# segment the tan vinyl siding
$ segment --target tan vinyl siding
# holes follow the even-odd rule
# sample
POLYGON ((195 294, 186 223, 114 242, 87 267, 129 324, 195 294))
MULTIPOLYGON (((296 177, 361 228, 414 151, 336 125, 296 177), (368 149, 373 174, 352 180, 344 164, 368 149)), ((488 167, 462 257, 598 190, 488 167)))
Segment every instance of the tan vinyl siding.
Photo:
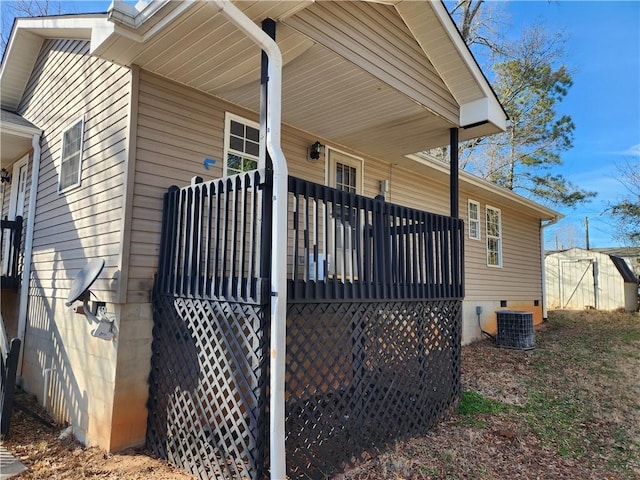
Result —
POLYGON ((542 301, 541 252, 539 229, 540 219, 523 214, 521 210, 515 209, 504 203, 499 203, 495 200, 476 195, 469 196, 461 192, 460 215, 465 221, 465 264, 466 300, 492 299, 514 301, 526 299, 542 301), (487 266, 487 247, 485 214, 487 205, 501 209, 502 239, 502 267, 487 266), (474 200, 480 203, 480 226, 481 236, 480 240, 469 239, 466 229, 466 219, 468 215, 468 199, 474 200))
POLYGON ((138 115, 133 202, 127 302, 143 302, 148 300, 157 266, 162 213, 162 197, 170 185, 185 186, 196 174, 208 180, 222 176, 222 157, 225 108, 216 99, 140 70, 138 97, 138 115), (205 158, 214 158, 217 162, 206 171, 203 163, 205 158))
POLYGON ((44 130, 34 235, 32 275, 43 296, 66 299, 73 279, 90 258, 97 256, 105 259, 105 269, 92 290, 103 301, 113 301, 117 290, 118 267, 124 163, 126 156, 126 136, 129 82, 129 70, 89 56, 89 42, 63 39, 45 41, 19 107, 19 113, 44 130), (58 194, 62 131, 73 122, 84 118, 84 131, 80 186, 58 194))

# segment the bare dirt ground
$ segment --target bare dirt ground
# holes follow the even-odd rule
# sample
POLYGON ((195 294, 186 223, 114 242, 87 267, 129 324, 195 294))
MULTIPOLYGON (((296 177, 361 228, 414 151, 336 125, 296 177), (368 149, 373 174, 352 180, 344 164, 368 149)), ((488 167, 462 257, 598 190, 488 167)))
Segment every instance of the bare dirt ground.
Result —
MULTIPOLYGON (((462 375, 463 392, 460 411, 424 436, 399 442, 387 452, 338 476, 335 480, 430 479, 528 479, 640 480, 640 315, 591 312, 555 312, 536 334, 536 349, 529 351, 498 349, 489 339, 463 348, 462 375)), ((58 440, 62 427, 49 428, 18 409, 14 414, 10 439, 2 443, 29 468, 19 479, 100 479, 163 480, 192 478, 165 462, 151 457, 142 449, 132 449, 116 454, 107 454, 96 448, 84 448, 72 439, 58 440)), ((43 416, 34 401, 21 396, 20 401, 43 416)))

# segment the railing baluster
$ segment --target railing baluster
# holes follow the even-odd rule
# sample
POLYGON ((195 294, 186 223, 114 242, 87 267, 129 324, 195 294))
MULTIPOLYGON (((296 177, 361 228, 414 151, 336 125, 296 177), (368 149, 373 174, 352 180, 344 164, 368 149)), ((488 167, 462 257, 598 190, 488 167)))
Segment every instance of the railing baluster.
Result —
POLYGON ((249 182, 249 174, 246 173, 241 176, 240 190, 239 194, 241 199, 240 202, 241 211, 240 216, 240 242, 238 264, 238 278, 236 290, 236 298, 244 298, 245 257, 246 243, 247 232, 246 234, 247 200, 248 190, 247 186, 249 182))
MULTIPOLYGON (((250 183, 246 186, 252 188, 251 199, 251 203, 249 225, 250 230, 249 235, 247 267, 246 290, 245 294, 247 299, 256 299, 253 284, 254 272, 254 268, 256 264, 256 252, 255 248, 258 241, 256 225, 257 223, 257 206, 262 204, 258 202, 260 195, 257 185, 259 184, 259 172, 253 172, 250 183)), ((246 191, 250 191, 248 187, 246 191)))
POLYGON ((206 232, 205 255, 203 270, 203 294, 208 297, 211 293, 211 283, 210 278, 214 278, 211 269, 211 242, 213 222, 213 217, 215 210, 213 209, 214 193, 214 183, 209 182, 202 188, 206 190, 207 206, 207 225, 206 232))
MULTIPOLYGON (((314 240, 313 251, 315 262, 314 269, 315 267, 315 279, 314 288, 317 296, 318 289, 320 284, 318 280, 318 276, 320 271, 320 253, 319 251, 321 243, 320 216, 320 209, 321 203, 317 197, 317 186, 313 185, 314 201, 314 240)), ((323 256, 322 270, 323 274, 323 282, 327 274, 325 257, 323 256)))

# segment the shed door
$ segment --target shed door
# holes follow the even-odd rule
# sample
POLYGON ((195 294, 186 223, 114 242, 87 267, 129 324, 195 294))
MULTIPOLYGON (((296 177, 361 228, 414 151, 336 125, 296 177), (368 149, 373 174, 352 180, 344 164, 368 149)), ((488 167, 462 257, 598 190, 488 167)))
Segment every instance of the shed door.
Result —
POLYGON ((561 282, 560 295, 562 308, 575 309, 594 308, 598 308, 597 293, 597 285, 598 271, 596 259, 587 258, 585 259, 565 260, 561 262, 561 269, 560 276, 561 282))

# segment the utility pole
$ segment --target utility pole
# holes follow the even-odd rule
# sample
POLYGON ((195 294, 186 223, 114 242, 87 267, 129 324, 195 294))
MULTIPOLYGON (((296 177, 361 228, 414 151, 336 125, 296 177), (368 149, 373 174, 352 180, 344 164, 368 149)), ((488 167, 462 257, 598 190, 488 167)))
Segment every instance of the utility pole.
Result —
POLYGON ((588 217, 585 217, 585 239, 586 249, 588 250, 590 249, 589 238, 589 228, 588 217))

